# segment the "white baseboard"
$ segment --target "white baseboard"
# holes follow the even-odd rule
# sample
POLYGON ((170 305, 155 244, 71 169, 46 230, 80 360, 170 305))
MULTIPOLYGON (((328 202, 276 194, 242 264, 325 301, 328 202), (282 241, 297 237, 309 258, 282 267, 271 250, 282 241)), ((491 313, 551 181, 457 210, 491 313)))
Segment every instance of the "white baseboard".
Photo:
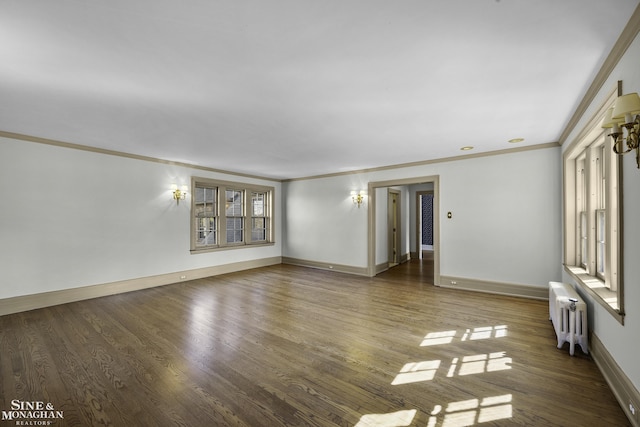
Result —
POLYGON ((358 275, 363 276, 368 276, 368 269, 365 267, 357 267, 345 265, 331 263, 327 263, 307 260, 287 257, 282 257, 282 263, 287 264, 320 269, 340 272, 343 273, 358 275))
POLYGON ((387 262, 379 264, 378 263, 375 267, 375 273, 376 275, 388 270, 389 270, 389 263, 387 262))
POLYGON ((612 390, 622 409, 629 420, 634 427, 640 427, 640 394, 610 354, 596 335, 592 334, 590 338, 590 352, 593 359, 603 375, 612 390), (630 405, 633 405, 635 409, 635 415, 631 413, 630 405))
POLYGON ((107 283, 21 296, 9 298, 0 299, 0 316, 4 315, 88 299, 133 291, 159 286, 167 285, 187 280, 192 280, 255 268, 283 263, 281 257, 266 258, 197 269, 107 283))
POLYGON ((543 287, 524 285, 520 285, 508 283, 487 281, 475 279, 464 278, 449 276, 440 276, 440 280, 437 285, 441 287, 466 290, 496 294, 529 298, 548 300, 549 291, 547 284, 543 287))

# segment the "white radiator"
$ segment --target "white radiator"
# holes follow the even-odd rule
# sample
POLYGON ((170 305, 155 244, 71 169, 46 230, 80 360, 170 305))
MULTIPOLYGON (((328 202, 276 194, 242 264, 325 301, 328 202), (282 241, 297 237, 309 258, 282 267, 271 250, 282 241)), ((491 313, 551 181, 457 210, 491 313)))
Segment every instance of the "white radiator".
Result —
POLYGON ((562 348, 565 342, 570 342, 570 354, 574 356, 575 344, 579 344, 584 353, 588 353, 587 314, 586 305, 571 285, 557 282, 549 282, 549 314, 557 336, 558 342, 557 348, 562 348))

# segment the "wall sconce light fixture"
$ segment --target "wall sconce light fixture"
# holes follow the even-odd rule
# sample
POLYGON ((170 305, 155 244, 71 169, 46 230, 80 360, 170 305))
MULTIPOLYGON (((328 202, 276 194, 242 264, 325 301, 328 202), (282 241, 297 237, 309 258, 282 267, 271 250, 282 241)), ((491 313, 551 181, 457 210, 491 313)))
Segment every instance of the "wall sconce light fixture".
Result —
POLYGON ((614 140, 613 150, 616 154, 623 155, 635 149, 637 166, 640 170, 640 146, 639 142, 640 120, 640 98, 637 93, 631 93, 625 95, 619 96, 616 101, 614 107, 610 108, 606 113, 602 123, 602 128, 609 128, 613 131, 609 134, 614 140), (626 144, 626 149, 622 146, 626 144))
POLYGON ((171 184, 171 189, 173 193, 173 197, 176 201, 178 205, 180 200, 184 200, 186 196, 188 188, 185 184, 180 188, 175 184, 171 184))
POLYGON ((352 199, 354 204, 356 204, 358 208, 359 208, 364 201, 364 197, 366 197, 359 191, 352 191, 351 193, 352 199))

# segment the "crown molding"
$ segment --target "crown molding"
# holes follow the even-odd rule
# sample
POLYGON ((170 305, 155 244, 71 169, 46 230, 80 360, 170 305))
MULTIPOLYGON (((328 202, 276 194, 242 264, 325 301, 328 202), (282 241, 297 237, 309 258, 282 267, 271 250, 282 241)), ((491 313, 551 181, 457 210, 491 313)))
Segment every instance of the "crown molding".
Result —
POLYGON ((274 178, 242 173, 218 169, 177 161, 173 161, 147 156, 139 155, 113 150, 94 147, 73 143, 38 137, 22 134, 4 131, 0 130, 0 137, 28 142, 37 143, 72 149, 137 160, 195 169, 210 172, 255 179, 266 180, 274 182, 282 182, 282 180, 274 178))
POLYGON ((512 153, 551 148, 556 148, 561 145, 557 142, 548 143, 525 146, 492 151, 441 158, 404 163, 356 170, 303 177, 286 179, 283 179, 282 182, 287 182, 307 180, 358 174, 397 169, 435 164, 484 157, 494 156, 512 153))

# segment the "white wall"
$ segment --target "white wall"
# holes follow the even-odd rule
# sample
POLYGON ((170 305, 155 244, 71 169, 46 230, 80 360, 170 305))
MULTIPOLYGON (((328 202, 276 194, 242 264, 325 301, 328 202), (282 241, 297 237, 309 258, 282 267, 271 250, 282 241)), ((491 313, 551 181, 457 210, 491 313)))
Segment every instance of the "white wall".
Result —
POLYGON ((283 250, 285 256, 302 259, 362 267, 367 266, 367 216, 364 209, 354 209, 348 195, 354 182, 365 188, 368 182, 373 182, 440 175, 441 261, 441 275, 546 287, 549 280, 560 280, 561 270, 558 261, 561 257, 561 182, 559 148, 542 149, 403 168, 316 179, 292 181, 284 185, 286 202, 287 233, 283 250), (450 220, 446 219, 446 211, 452 211, 454 217, 450 220), (317 244, 319 238, 328 244, 317 244))
MULTIPOLYGON (((583 295, 588 301, 593 324, 593 330, 637 389, 640 390, 640 365, 636 356, 640 353, 640 264, 637 259, 640 252, 640 182, 640 170, 636 167, 635 154, 626 154, 623 159, 623 264, 624 292, 626 317, 622 326, 598 304, 593 302, 587 295, 583 295)), ((568 138, 566 146, 574 140, 605 99, 606 93, 616 86, 618 80, 623 80, 623 93, 640 92, 640 69, 638 65, 640 58, 640 38, 636 38, 614 70, 578 124, 568 138)), ((564 273, 563 281, 574 283, 569 275, 564 273)))
POLYGON ((0 138, 0 194, 4 195, 0 210, 0 267, 1 275, 0 298, 4 298, 113 282, 250 260, 281 256, 282 224, 280 217, 281 183, 251 179, 176 166, 36 143, 0 138), (191 175, 274 186, 276 195, 276 246, 215 252, 190 255, 190 198, 176 205, 169 187, 173 183, 189 185, 191 175))
POLYGON ((360 246, 367 237, 367 211, 368 199, 359 207, 352 202, 351 191, 367 190, 367 184, 354 175, 344 175, 338 177, 313 180, 313 185, 299 185, 298 181, 283 184, 284 198, 284 215, 286 226, 283 248, 283 255, 309 261, 343 264, 351 266, 366 266, 366 253, 360 252, 360 246))

